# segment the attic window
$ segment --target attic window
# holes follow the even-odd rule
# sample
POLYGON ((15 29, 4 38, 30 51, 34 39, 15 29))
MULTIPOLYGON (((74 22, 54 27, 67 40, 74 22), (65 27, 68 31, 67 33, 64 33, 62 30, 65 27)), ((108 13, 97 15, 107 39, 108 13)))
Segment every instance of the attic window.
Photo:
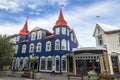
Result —
POLYGON ((99 46, 103 45, 103 39, 101 34, 99 37, 98 35, 98 42, 99 46))

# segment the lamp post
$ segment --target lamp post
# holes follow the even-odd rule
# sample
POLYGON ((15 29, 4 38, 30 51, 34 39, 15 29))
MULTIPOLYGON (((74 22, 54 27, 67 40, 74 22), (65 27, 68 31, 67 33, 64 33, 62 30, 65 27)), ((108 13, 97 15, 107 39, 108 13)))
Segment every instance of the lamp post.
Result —
POLYGON ((34 63, 36 60, 37 59, 35 55, 33 53, 31 56, 30 54, 30 59, 33 64, 32 67, 32 79, 34 79, 34 63))

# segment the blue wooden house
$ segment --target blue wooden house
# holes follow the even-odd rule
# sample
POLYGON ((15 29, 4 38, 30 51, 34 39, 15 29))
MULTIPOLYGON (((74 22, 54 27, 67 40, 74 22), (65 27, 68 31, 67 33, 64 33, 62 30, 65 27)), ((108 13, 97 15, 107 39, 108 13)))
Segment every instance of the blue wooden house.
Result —
POLYGON ((17 36, 16 40, 16 44, 15 51, 16 55, 13 61, 12 67, 16 68, 22 68, 27 67, 25 68, 31 69, 33 67, 39 71, 44 72, 51 72, 52 70, 52 66, 55 65, 56 69, 55 73, 56 72, 61 73, 69 71, 72 71, 73 65, 73 60, 71 54, 72 54, 72 50, 73 48, 77 48, 79 44, 78 43, 74 30, 70 28, 64 18, 62 11, 62 9, 60 9, 60 11, 58 19, 56 22, 54 27, 53 28, 53 32, 51 32, 45 29, 38 27, 33 28, 31 31, 28 31, 27 19, 23 28, 23 30, 22 28, 17 36), (36 59, 34 63, 34 65, 32 61, 31 60, 33 54, 36 59))

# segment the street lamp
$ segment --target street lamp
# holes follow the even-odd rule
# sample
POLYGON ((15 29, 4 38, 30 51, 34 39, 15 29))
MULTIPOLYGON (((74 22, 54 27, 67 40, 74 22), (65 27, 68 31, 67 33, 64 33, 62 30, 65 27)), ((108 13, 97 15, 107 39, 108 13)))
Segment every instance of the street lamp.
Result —
POLYGON ((30 56, 30 61, 33 63, 32 68, 32 79, 34 79, 34 64, 37 59, 35 55, 33 54, 31 55, 30 56))

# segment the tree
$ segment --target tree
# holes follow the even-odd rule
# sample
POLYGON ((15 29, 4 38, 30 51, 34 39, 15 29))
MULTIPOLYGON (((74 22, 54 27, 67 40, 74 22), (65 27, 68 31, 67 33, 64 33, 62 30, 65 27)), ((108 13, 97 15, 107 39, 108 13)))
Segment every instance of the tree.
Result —
POLYGON ((3 67, 3 66, 10 65, 11 67, 12 62, 12 58, 14 54, 14 45, 12 41, 10 40, 13 38, 6 35, 2 35, 4 36, 0 35, 0 69, 4 68, 3 67))

